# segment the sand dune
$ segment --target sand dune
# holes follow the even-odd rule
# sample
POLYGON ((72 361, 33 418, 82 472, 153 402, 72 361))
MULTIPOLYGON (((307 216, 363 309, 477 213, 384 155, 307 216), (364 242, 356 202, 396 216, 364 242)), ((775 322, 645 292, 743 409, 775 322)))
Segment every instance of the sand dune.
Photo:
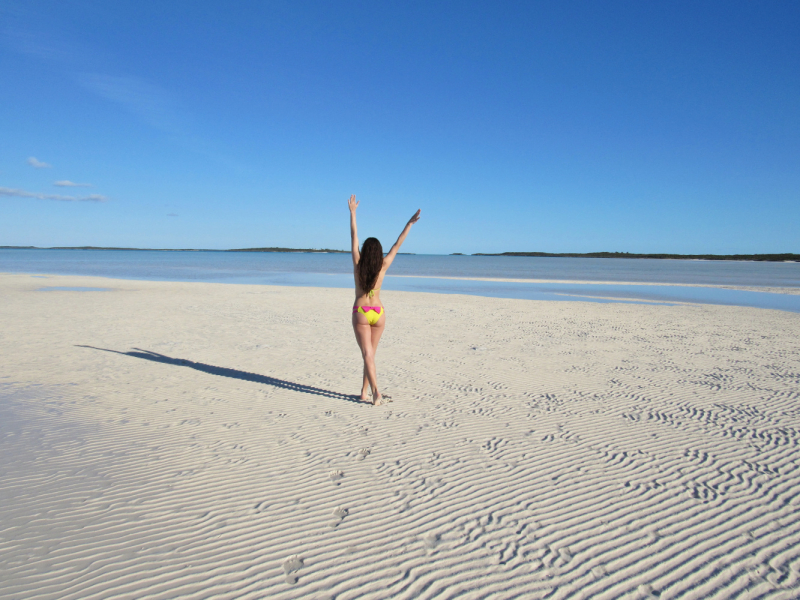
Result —
POLYGON ((0 276, 0 597, 7 598, 663 598, 798 598, 800 586, 800 314, 706 304, 665 306, 515 300, 386 291, 388 325, 378 355, 379 378, 394 402, 378 408, 358 402, 361 362, 349 323, 352 294, 348 290, 129 281, 81 277, 0 276), (108 289, 91 292, 36 290, 77 286, 108 289))

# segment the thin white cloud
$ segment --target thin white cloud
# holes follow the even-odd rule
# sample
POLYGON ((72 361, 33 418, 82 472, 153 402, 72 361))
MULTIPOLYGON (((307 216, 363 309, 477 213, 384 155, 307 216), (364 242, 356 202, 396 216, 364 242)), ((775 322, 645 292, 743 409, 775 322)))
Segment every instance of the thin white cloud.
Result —
POLYGON ((59 67, 77 83, 95 95, 116 104, 150 126, 165 133, 186 150, 204 155, 238 170, 242 169, 243 165, 220 152, 214 143, 195 133, 198 127, 178 95, 151 81, 139 77, 98 73, 98 56, 103 54, 99 48, 80 35, 71 35, 63 30, 43 30, 34 24, 40 22, 38 14, 46 9, 37 8, 32 2, 19 2, 14 10, 6 9, 0 0, 0 50, 4 46, 17 53, 33 57, 59 67))
POLYGON ((179 215, 175 213, 168 213, 167 216, 170 217, 178 217, 179 215))
POLYGON ((87 54, 85 50, 81 52, 76 52, 75 40, 68 35, 55 36, 41 29, 42 18, 49 9, 31 2, 3 2, 0 11, 0 41, 6 46, 19 53, 51 61, 55 61, 63 63, 72 62, 87 54))
POLYGON ((178 115, 176 99, 169 92, 143 79, 135 77, 103 75, 96 73, 81 73, 76 76, 79 83, 88 89, 102 97, 118 104, 135 114, 150 125, 169 133, 176 134, 182 128, 178 125, 181 119, 178 115))
POLYGON ((31 166, 38 169, 41 168, 51 168, 52 165, 45 162, 40 161, 35 157, 30 156, 27 160, 27 163, 31 166))
POLYGON ((58 180, 60 181, 55 181, 53 185, 60 187, 93 187, 92 184, 86 183, 77 183, 67 180, 58 180))
POLYGON ((220 153, 200 136, 191 133, 192 128, 191 121, 178 97, 171 92, 149 81, 138 77, 109 75, 87 72, 73 74, 76 81, 85 88, 95 94, 118 105, 134 115, 147 124, 169 135, 185 148, 238 168, 239 164, 220 153))
POLYGON ((183 128, 180 124, 181 119, 174 95, 157 85, 139 77, 100 74, 93 70, 93 65, 97 64, 95 57, 99 52, 98 48, 65 30, 43 29, 36 24, 43 21, 40 8, 25 6, 32 3, 19 2, 16 10, 0 9, 0 46, 4 45, 21 54, 34 57, 59 66, 72 75, 76 82, 93 93, 118 104, 151 125, 172 134, 179 134, 183 128))
POLYGON ((50 200, 72 202, 105 202, 109 199, 105 196, 97 194, 86 196, 69 196, 53 194, 41 194, 30 192, 24 190, 0 187, 0 197, 8 197, 31 198, 45 200, 50 200))

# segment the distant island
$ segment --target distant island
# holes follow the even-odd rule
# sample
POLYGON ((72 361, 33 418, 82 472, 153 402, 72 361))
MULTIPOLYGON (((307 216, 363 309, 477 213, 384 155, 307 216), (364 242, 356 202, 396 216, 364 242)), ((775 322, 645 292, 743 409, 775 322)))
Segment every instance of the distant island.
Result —
MULTIPOLYGON (((561 253, 533 252, 504 252, 502 253, 476 253, 471 255, 460 253, 451 253, 450 256, 499 256, 522 257, 563 257, 586 258, 666 259, 695 260, 754 261, 769 262, 800 262, 800 254, 789 253, 773 254, 740 254, 728 255, 706 254, 691 255, 687 254, 643 254, 623 252, 561 253)), ((1 249, 82 250, 150 251, 169 252, 252 252, 275 253, 329 253, 348 254, 350 250, 322 249, 306 249, 275 247, 233 249, 166 249, 86 246, 72 247, 0 246, 1 249)), ((399 255, 415 255, 415 253, 400 252, 399 255)))
POLYGON ((294 252, 305 253, 348 253, 351 251, 328 249, 297 249, 278 247, 267 247, 263 248, 253 248, 237 249, 225 250, 229 252, 275 252, 290 253, 294 252))
MULTIPOLYGON (((126 251, 146 251, 169 252, 253 252, 276 253, 332 253, 349 254, 351 250, 321 249, 302 249, 278 247, 251 248, 235 249, 168 249, 146 248, 82 246, 74 247, 47 247, 25 246, 0 246, 0 249, 74 250, 103 250, 126 251)), ((413 255, 416 253, 398 252, 398 255, 413 255)))
POLYGON ((800 254, 787 253, 779 254, 745 254, 723 255, 709 254, 695 255, 673 254, 642 254, 622 252, 565 253, 527 252, 506 252, 502 253, 476 253, 471 256, 498 256, 531 257, 565 257, 588 258, 618 258, 641 259, 668 259, 701 260, 754 261, 787 262, 800 262, 800 254))
POLYGON ((46 248, 31 246, 0 246, 0 249, 32 249, 55 250, 104 250, 127 251, 148 251, 171 252, 267 252, 290 253, 348 253, 351 251, 328 249, 298 249, 277 247, 235 249, 168 249, 146 248, 112 247, 78 246, 80 247, 44 247, 46 248))

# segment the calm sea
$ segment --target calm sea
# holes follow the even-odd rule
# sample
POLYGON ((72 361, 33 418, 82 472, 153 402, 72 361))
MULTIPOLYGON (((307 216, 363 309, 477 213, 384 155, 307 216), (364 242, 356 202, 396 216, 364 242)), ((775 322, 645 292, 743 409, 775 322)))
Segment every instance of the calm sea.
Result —
MULTIPOLYGON (((800 263, 774 263, 722 261, 454 256, 429 255, 399 255, 393 265, 383 289, 468 294, 484 296, 552 300, 671 302, 693 302, 752 306, 800 312, 800 295, 721 289, 707 286, 785 287, 800 288, 800 263), (474 281, 467 278, 494 278, 553 281, 549 282, 502 282, 474 281), (690 284, 691 288, 665 284, 690 284)), ((0 272, 83 275, 129 279, 339 287, 352 287, 352 269, 349 254, 273 253, 239 253, 203 251, 38 250, 28 249, 0 249, 0 272)))

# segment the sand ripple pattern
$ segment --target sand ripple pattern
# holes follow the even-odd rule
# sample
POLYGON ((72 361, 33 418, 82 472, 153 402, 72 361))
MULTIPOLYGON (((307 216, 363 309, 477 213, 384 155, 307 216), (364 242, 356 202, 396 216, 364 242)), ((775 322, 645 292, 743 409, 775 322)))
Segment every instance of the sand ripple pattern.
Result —
POLYGON ((349 291, 313 290, 314 312, 298 310, 294 288, 116 281, 54 276, 52 285, 113 288, 101 294, 36 293, 42 282, 23 275, 0 275, 0 323, 0 597, 34 599, 176 598, 430 598, 717 598, 799 598, 800 583, 800 314, 733 307, 558 303, 384 292, 390 320, 378 354, 380 377, 394 402, 377 408, 355 401, 362 371, 349 322, 349 291))

